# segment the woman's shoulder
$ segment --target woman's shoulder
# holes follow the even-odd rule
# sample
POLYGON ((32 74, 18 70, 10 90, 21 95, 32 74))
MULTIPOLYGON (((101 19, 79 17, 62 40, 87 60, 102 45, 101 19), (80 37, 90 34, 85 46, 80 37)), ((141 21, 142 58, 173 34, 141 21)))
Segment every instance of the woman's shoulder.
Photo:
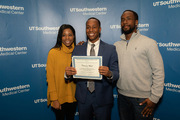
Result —
POLYGON ((55 54, 59 52, 60 52, 60 48, 52 48, 51 50, 50 48, 49 54, 55 54))

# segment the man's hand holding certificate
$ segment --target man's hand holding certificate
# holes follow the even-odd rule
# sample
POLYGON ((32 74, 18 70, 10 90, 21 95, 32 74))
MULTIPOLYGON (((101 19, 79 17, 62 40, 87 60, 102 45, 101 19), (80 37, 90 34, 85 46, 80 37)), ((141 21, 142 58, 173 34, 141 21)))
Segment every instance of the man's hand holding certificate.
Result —
POLYGON ((102 79, 102 75, 107 76, 105 77, 110 77, 112 76, 111 72, 110 72, 108 67, 104 66, 102 66, 102 57, 100 56, 73 56, 72 59, 72 66, 74 67, 67 67, 65 71, 66 71, 66 75, 68 76, 73 75, 73 79, 74 78, 89 79, 100 80, 102 79))

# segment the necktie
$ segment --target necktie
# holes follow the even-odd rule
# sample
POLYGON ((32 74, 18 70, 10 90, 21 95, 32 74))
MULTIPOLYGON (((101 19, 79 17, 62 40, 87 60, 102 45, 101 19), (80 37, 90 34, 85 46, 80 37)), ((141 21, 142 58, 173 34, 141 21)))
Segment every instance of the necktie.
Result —
POLYGON ((94 51, 95 44, 91 44, 90 56, 95 56, 95 49, 94 51))
MULTIPOLYGON (((94 81, 90 80, 89 82, 88 80, 88 90, 92 93, 95 89, 95 85, 94 81)), ((91 44, 90 56, 95 56, 95 52, 94 48, 95 44, 91 44)))

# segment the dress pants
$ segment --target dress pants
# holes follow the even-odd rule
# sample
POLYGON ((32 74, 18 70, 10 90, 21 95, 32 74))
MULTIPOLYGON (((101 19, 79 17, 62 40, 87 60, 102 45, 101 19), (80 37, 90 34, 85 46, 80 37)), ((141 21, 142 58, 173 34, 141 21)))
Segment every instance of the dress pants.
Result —
POLYGON ((88 91, 86 98, 86 99, 85 103, 78 102, 79 118, 79 120, 94 120, 92 119, 99 120, 111 120, 111 114, 112 104, 108 105, 101 106, 97 105, 96 100, 95 90, 93 93, 91 93, 88 91))

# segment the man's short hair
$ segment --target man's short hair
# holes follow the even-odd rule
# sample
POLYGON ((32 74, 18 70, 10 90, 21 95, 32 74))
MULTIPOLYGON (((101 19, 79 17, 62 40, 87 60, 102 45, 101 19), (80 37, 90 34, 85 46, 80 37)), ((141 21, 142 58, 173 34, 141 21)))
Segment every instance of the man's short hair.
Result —
POLYGON ((138 15, 135 11, 131 10, 126 10, 122 13, 125 13, 127 11, 132 12, 135 18, 135 20, 138 20, 138 15))
POLYGON ((101 27, 101 23, 100 20, 94 17, 90 17, 86 22, 87 25, 88 20, 93 19, 97 20, 99 25, 99 27, 101 27))

